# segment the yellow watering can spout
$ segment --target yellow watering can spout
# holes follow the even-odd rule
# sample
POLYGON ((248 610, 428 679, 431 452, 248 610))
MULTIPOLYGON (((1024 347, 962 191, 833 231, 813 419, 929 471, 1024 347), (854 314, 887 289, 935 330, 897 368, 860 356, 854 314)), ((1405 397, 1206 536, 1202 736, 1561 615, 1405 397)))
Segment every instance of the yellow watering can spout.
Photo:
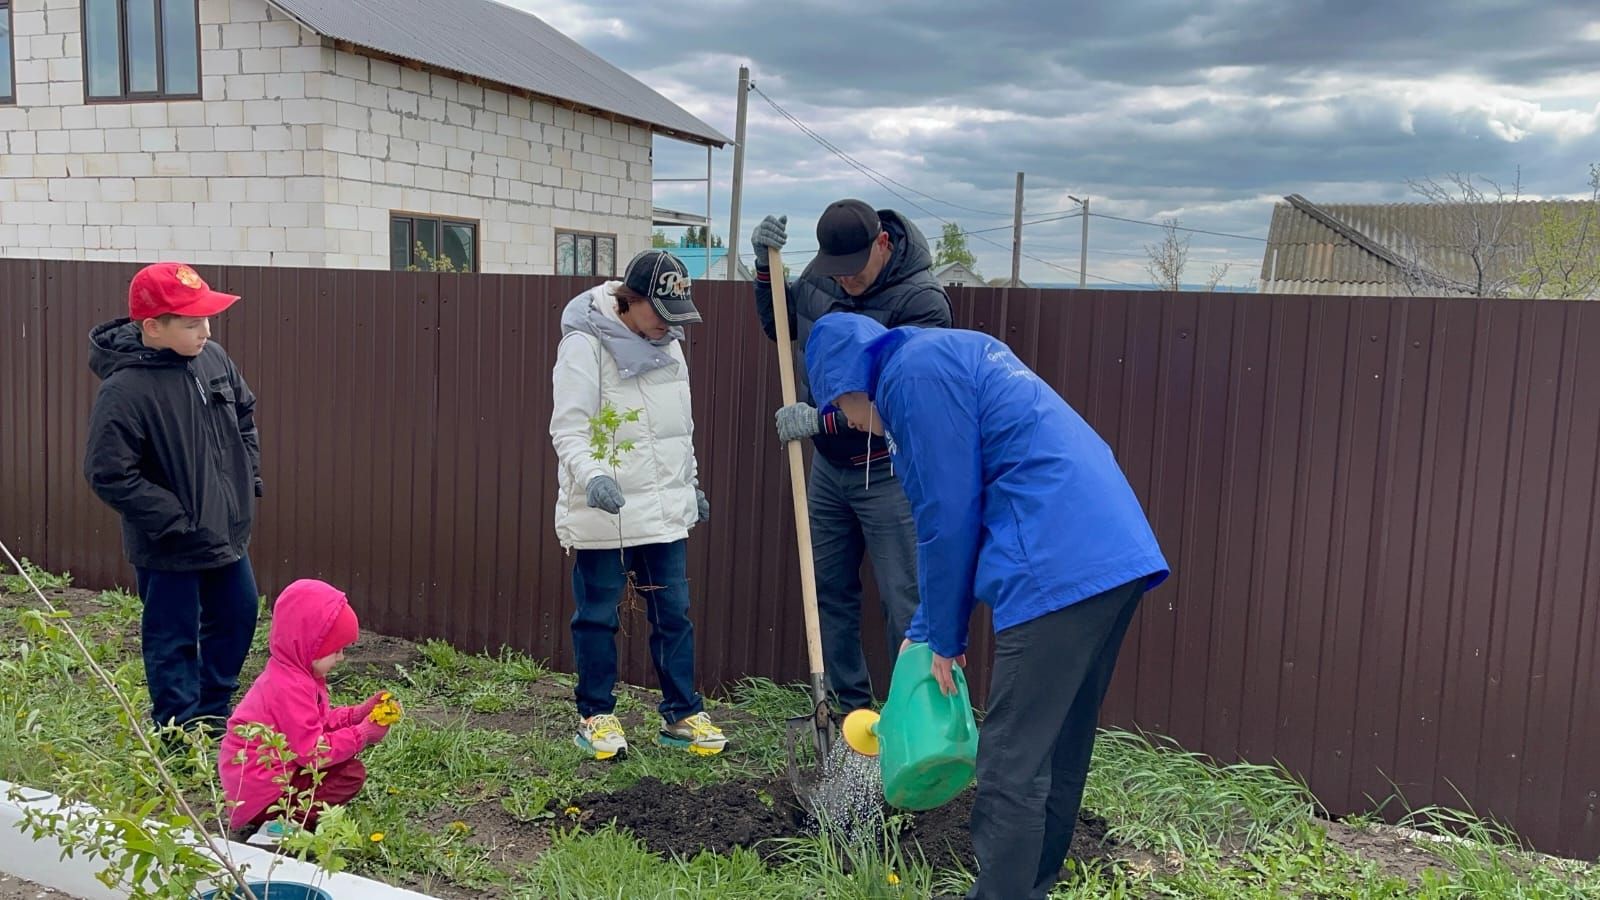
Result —
POLYGON ((842 726, 842 730, 845 741, 856 753, 866 756, 877 756, 881 748, 877 730, 880 714, 868 709, 858 709, 845 717, 842 726))

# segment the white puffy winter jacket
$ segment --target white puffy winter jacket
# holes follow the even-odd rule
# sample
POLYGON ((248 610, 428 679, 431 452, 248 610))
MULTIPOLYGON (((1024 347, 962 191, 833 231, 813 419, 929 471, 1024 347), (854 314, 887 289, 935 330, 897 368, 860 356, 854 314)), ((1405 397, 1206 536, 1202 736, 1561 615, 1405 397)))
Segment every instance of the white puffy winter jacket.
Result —
POLYGON ((654 368, 626 378, 617 360, 590 326, 590 309, 620 326, 611 281, 573 298, 562 316, 563 333, 553 373, 553 409, 550 430, 559 463, 559 489, 554 521, 561 545, 568 549, 606 549, 684 540, 697 520, 696 482, 697 476, 687 363, 677 340, 659 348, 640 339, 644 355, 653 356, 654 368), (606 462, 594 459, 590 436, 590 420, 606 402, 622 413, 639 408, 639 421, 622 424, 616 440, 635 442, 632 451, 623 453, 615 474, 606 462), (614 475, 626 499, 619 516, 588 506, 587 484, 597 475, 614 475))

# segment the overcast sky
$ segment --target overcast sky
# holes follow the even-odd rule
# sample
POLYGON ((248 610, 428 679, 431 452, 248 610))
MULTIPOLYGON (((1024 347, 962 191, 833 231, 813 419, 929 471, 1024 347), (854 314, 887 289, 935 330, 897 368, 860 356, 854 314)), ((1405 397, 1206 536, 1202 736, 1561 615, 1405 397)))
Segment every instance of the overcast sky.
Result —
MULTIPOLYGON (((1152 221, 1175 217, 1189 227, 1264 237, 1274 202, 1293 192, 1321 202, 1403 201, 1411 197, 1404 180, 1462 170, 1510 182, 1520 165, 1524 192, 1539 196, 1576 195, 1600 150, 1600 2, 1449 0, 1284 2, 1280 0, 1168 0, 959 2, 884 0, 724 0, 676 5, 629 0, 505 1, 531 11, 730 136, 734 133, 737 68, 746 63, 759 90, 839 149, 887 178, 896 196, 817 144, 754 93, 750 102, 740 251, 748 254, 748 230, 767 212, 789 214, 792 249, 814 249, 814 217, 828 202, 848 195, 909 214, 933 242, 943 219, 986 233, 969 238, 985 277, 1010 275, 1010 220, 1016 171, 1026 172, 1025 217, 1031 221, 1074 208, 1067 195, 1088 196, 1094 212, 1152 221)), ((1144 284, 1143 247, 1161 238, 1158 229, 1091 217, 1089 273, 1144 284)), ((1076 282, 1080 221, 1068 219, 1025 228, 1022 276, 1031 282, 1076 282)), ((1200 281, 1216 262, 1234 263, 1226 282, 1240 285, 1260 273, 1261 242, 1196 234, 1186 281, 1200 281)), ((703 175, 705 151, 658 138, 656 177, 703 175)), ((714 229, 726 231, 732 148, 714 153, 714 229)), ((656 186, 656 204, 695 212, 704 208, 703 186, 656 186)))

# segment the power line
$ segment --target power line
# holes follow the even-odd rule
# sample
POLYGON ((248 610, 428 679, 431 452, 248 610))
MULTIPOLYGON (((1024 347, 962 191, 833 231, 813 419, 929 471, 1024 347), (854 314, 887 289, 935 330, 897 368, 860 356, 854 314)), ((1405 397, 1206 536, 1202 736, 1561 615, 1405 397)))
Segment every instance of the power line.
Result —
MULTIPOLYGON (((1041 224, 1079 217, 1082 215, 1081 211, 1051 217, 1033 220, 1021 223, 1025 226, 1041 224)), ((959 234, 964 236, 1003 230, 1011 230, 1015 225, 1002 225, 993 227, 963 231, 959 234)))
POLYGON ((1267 243, 1267 238, 1200 229, 1121 217, 1100 213, 1090 213, 1091 216, 1106 219, 1161 228, 1171 228, 1181 231, 1267 243))
POLYGON ((776 111, 803 133, 896 197, 942 222, 950 221, 914 201, 890 187, 886 181, 934 202, 987 216, 999 218, 1010 218, 1011 214, 968 207, 938 198, 904 184, 858 161, 823 137, 777 103, 751 82, 750 90, 759 95, 776 111))
MULTIPOLYGON (((1022 253, 1024 257, 1059 270, 1075 275, 1080 274, 1079 270, 1052 262, 1027 253, 1022 253)), ((1132 287, 1139 287, 1140 285, 1100 275, 1090 272, 1085 272, 1086 277, 1132 287)))
MULTIPOLYGON (((1224 259, 1189 257, 1186 261, 1196 263, 1221 264, 1238 266, 1257 265, 1257 259, 1224 259)), ((1147 259, 1149 253, 1139 253, 1101 249, 1093 249, 1091 255, 1109 255, 1132 258, 1147 259)), ((1078 249, 1054 245, 1029 244, 1032 248, 1036 249, 1062 253, 1076 253, 1078 249)))

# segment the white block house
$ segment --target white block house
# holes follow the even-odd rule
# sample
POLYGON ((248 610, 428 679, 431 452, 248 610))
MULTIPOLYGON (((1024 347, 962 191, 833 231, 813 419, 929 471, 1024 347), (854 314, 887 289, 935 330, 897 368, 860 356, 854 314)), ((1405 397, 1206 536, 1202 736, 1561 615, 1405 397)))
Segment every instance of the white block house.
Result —
POLYGON ((728 140, 691 114, 530 15, 488 0, 0 0, 0 256, 135 261, 175 258, 197 263, 398 269, 424 263, 417 250, 474 271, 608 275, 651 241, 653 140, 656 135, 718 148, 728 140))

